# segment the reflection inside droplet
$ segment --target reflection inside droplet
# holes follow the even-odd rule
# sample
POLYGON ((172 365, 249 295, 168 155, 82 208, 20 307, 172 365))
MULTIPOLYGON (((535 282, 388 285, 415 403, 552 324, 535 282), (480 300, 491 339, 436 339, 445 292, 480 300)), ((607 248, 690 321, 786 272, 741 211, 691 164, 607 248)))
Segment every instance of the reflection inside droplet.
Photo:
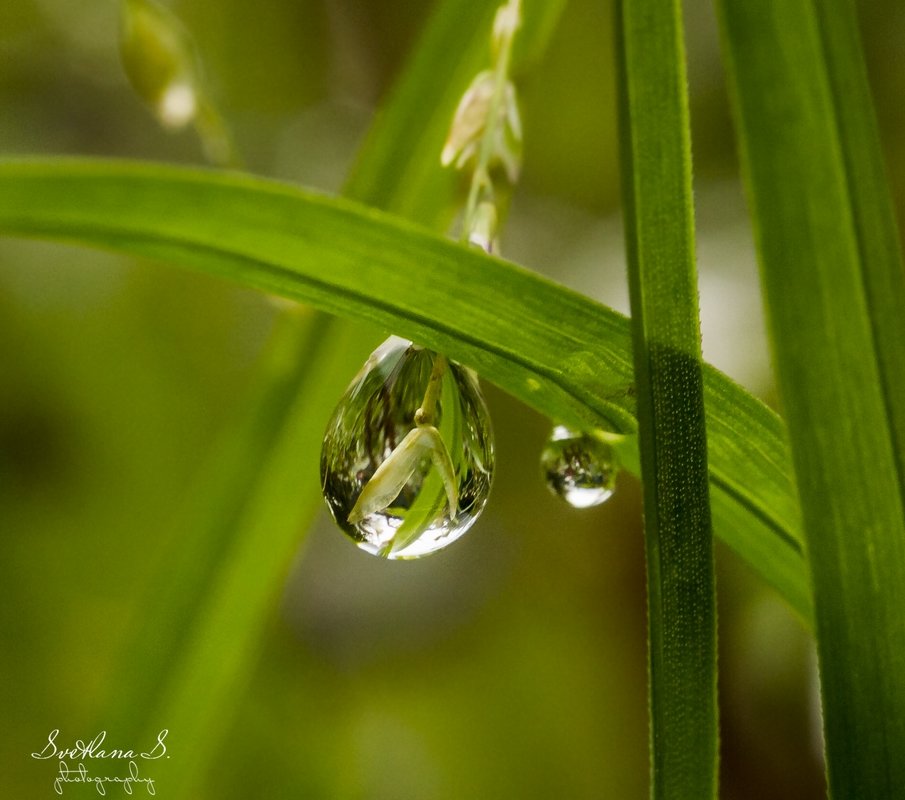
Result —
POLYGON ((573 431, 565 426, 557 425, 553 430, 541 454, 541 466, 548 489, 576 508, 586 508, 602 504, 613 494, 619 469, 615 454, 611 446, 593 435, 573 431))
POLYGON ((493 468, 493 444, 488 413, 473 373, 441 356, 397 337, 390 337, 371 356, 340 401, 326 429, 321 456, 321 477, 325 499, 336 522, 361 548, 373 554, 392 559, 417 558, 447 546, 466 532, 481 512, 489 494, 493 468))

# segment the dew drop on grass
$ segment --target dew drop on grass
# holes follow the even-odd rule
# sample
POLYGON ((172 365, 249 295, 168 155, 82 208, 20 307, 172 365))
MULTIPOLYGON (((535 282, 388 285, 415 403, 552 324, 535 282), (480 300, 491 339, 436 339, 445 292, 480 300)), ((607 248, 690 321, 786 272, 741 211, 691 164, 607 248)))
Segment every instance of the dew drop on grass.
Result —
POLYGON ((553 430, 541 454, 541 466, 548 488, 575 508, 588 508, 603 503, 613 494, 619 469, 615 454, 611 446, 588 434, 580 433, 558 424, 553 430))
POLYGON ((374 352, 342 397, 327 426, 321 454, 321 479, 325 500, 337 525, 364 551, 390 559, 414 559, 442 549, 463 535, 479 516, 489 495, 494 464, 493 442, 489 416, 474 373, 402 338, 390 337, 374 352), (424 403, 432 375, 437 382, 431 418, 416 420, 416 412, 424 403), (446 368, 435 369, 439 358, 446 368))

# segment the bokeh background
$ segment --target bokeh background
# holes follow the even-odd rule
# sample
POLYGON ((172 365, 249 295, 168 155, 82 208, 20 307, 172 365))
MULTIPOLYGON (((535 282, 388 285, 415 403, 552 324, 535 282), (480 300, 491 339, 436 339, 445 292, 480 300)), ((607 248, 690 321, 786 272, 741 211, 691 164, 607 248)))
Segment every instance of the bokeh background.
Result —
MULTIPOLYGON (((321 512, 287 570, 246 686, 223 711, 227 725, 207 732, 216 748, 198 797, 409 798, 644 798, 648 792, 645 603, 639 486, 624 475, 612 500, 596 510, 575 511, 547 492, 535 464, 551 424, 494 388, 486 387, 497 437, 498 469, 490 506, 472 532, 448 551, 415 563, 384 563, 355 549, 321 512)), ((116 668, 156 570, 192 533, 172 526, 177 509, 203 484, 211 450, 237 418, 277 312, 266 298, 213 279, 97 252, 3 239, 0 246, 0 759, 4 797, 52 797, 51 769, 29 757, 57 727, 66 741, 93 736, 117 693, 116 668)), ((376 110, 403 64, 433 4, 414 0, 176 0, 170 4, 195 36, 213 96, 229 123, 249 170, 336 192, 376 110)), ((610 3, 570 0, 543 61, 520 81, 526 162, 502 242, 505 255, 622 310, 627 309, 619 202, 610 3)), ((164 132, 125 80, 118 53, 118 6, 96 0, 12 0, 0 4, 0 154, 98 154, 201 164, 203 153, 193 132, 164 132)), ((807 634, 779 598, 721 545, 718 550, 723 796, 734 800, 823 796, 814 654, 807 634)), ((698 244, 705 356, 769 403, 776 404, 759 305, 756 270, 711 6, 701 0, 688 0, 686 9, 699 234, 698 244)), ((883 138, 900 216, 905 208, 905 6, 896 0, 860 3, 864 38, 883 138)), ((159 797, 166 797, 166 765, 155 770, 159 797)), ((193 746, 171 733, 173 757, 193 746)), ((65 794, 87 798, 94 788, 74 785, 65 794)))

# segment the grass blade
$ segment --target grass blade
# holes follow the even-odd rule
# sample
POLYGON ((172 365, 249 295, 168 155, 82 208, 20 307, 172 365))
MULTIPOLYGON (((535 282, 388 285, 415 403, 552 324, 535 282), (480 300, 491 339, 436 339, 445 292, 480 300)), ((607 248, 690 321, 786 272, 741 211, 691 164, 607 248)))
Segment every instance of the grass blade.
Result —
POLYGON ((859 253, 887 414, 891 422, 900 486, 905 479, 905 371, 902 367, 902 349, 905 342, 905 315, 902 304, 905 293, 905 273, 891 195, 882 159, 880 142, 858 35, 858 21, 850 0, 828 0, 816 4, 834 107, 859 253))
POLYGON ((726 49, 761 260, 761 269, 780 391, 786 408, 812 573, 830 792, 836 798, 885 798, 899 796, 905 783, 905 582, 905 520, 902 496, 902 321, 905 293, 861 57, 849 4, 830 0, 765 0, 737 3, 720 2, 726 49))
POLYGON ((716 797, 718 737, 715 588, 696 271, 694 257, 691 155, 680 3, 676 0, 665 4, 656 0, 617 2, 617 23, 623 187, 643 494, 648 583, 652 798, 716 797))
MULTIPOLYGON (((217 752, 220 731, 229 723, 235 696, 241 693, 257 652, 257 640, 279 594, 303 533, 319 505, 320 497, 298 487, 319 484, 316 459, 299 458, 300 453, 318 453, 322 432, 316 424, 325 418, 348 379, 348 359, 336 359, 330 349, 316 346, 321 330, 313 318, 301 328, 292 320, 283 320, 292 333, 275 335, 266 362, 272 378, 249 397, 248 413, 215 454, 221 460, 201 498, 189 498, 188 515, 180 518, 178 546, 167 553, 161 579, 152 587, 154 604, 140 607, 141 619, 123 666, 134 671, 134 678, 115 681, 111 715, 102 722, 112 730, 136 730, 135 741, 155 741, 158 730, 169 729, 168 745, 191 743, 191 748, 181 747, 162 781, 170 797, 194 796, 195 784, 217 752)), ((352 331, 342 343, 349 357, 354 353, 352 331)))
MULTIPOLYGON (((390 216, 345 201, 309 194, 288 186, 251 177, 149 165, 54 161, 0 164, 0 232, 78 242, 154 257, 306 302, 336 314, 374 322, 468 364, 524 402, 551 417, 579 425, 608 420, 615 430, 635 430, 633 374, 628 323, 621 315, 516 266, 483 255, 390 216)), ((777 416, 718 372, 705 367, 705 399, 713 506, 717 533, 754 566, 807 621, 811 614, 806 570, 800 542, 799 521, 783 427, 777 416)))

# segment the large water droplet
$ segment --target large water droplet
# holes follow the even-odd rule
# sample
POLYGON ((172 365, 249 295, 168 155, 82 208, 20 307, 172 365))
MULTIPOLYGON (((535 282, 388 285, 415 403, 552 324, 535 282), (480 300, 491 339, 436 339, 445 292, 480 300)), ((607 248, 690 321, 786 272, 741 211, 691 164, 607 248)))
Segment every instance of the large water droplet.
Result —
POLYGON ((602 504, 613 494, 619 469, 617 459, 611 446, 592 435, 574 431, 562 425, 556 425, 541 455, 541 466, 548 488, 575 508, 586 508, 602 504))
POLYGON ((487 501, 494 467, 493 442, 488 413, 473 372, 398 337, 391 337, 375 350, 340 401, 326 429, 321 456, 321 475, 324 497, 336 522, 364 551, 391 559, 409 559, 424 556, 449 545, 471 528, 487 501), (427 393, 432 377, 435 386, 427 393))

